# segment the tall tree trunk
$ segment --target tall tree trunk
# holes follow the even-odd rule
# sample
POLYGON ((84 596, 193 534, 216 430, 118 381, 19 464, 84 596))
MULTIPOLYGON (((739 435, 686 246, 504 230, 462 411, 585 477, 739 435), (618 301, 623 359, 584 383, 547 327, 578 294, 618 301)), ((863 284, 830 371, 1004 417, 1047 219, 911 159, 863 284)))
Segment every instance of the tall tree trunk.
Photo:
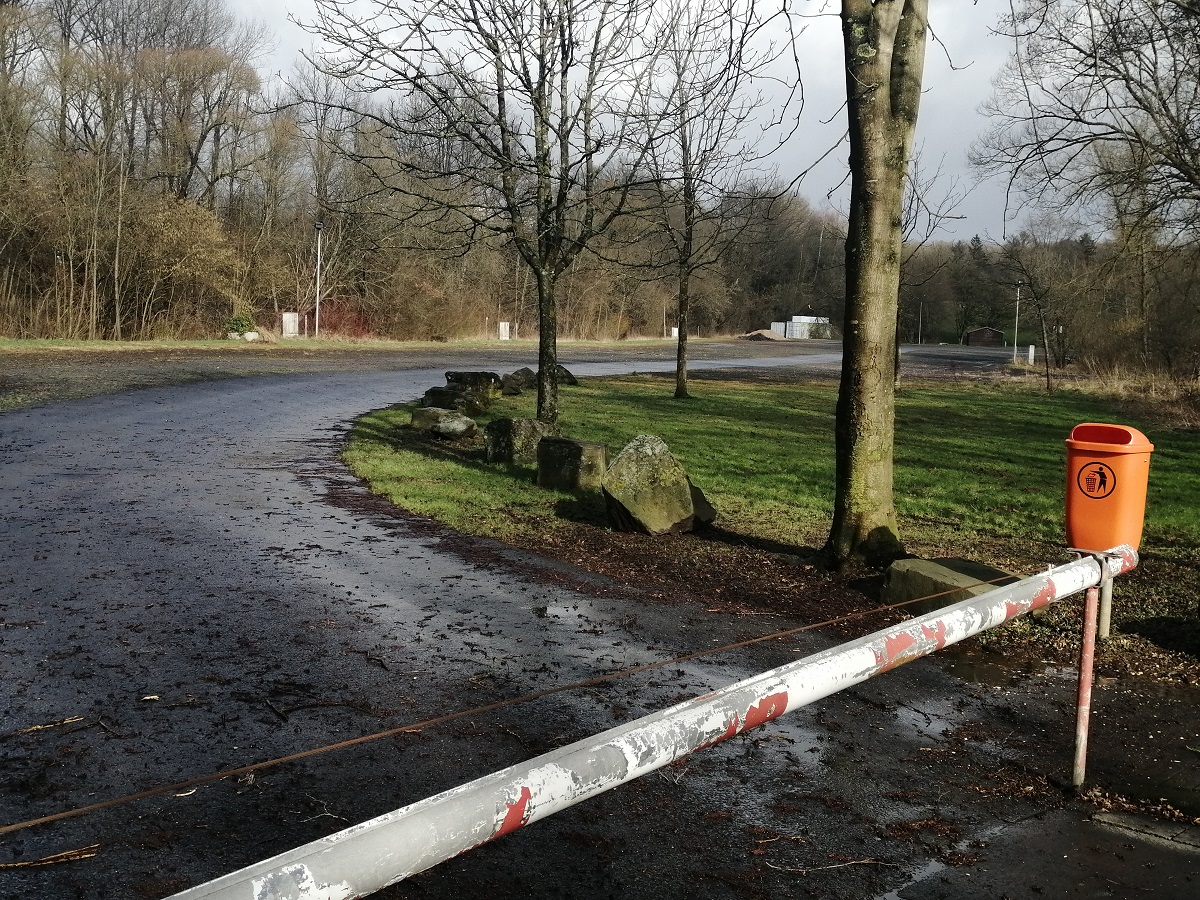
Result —
POLYGON ((688 399, 688 361, 687 348, 690 308, 690 280, 694 265, 696 224, 699 204, 692 161, 691 147, 686 122, 681 124, 682 156, 684 162, 682 201, 683 199, 683 216, 682 243, 679 248, 677 315, 678 324, 675 399, 688 399))
POLYGON ((541 421, 551 424, 557 423, 559 413, 556 340, 557 324, 555 288, 555 277, 545 270, 539 270, 536 275, 538 298, 539 323, 537 418, 541 421))
POLYGON ((125 195, 127 186, 127 178, 124 159, 120 158, 117 170, 116 195, 116 215, 113 257, 113 309, 114 307, 112 338, 119 341, 123 338, 122 327, 122 297, 124 272, 121 268, 122 239, 125 195))
POLYGON ((836 565, 857 559, 877 565, 903 554, 893 500, 893 465, 896 329, 902 238, 903 189, 917 120, 926 41, 928 0, 843 0, 841 13, 847 76, 847 99, 852 187, 846 251, 846 302, 841 379, 836 414, 836 462, 834 516, 825 552, 836 565))
POLYGON ((1039 302, 1038 309, 1043 341, 1043 352, 1046 386, 1047 394, 1053 393, 1053 388, 1050 364, 1051 351, 1048 338, 1048 331, 1046 317, 1039 302))
POLYGON ((687 399, 691 396, 688 391, 688 356, 687 339, 689 324, 690 300, 690 269, 686 264, 681 266, 678 275, 677 323, 678 327, 676 369, 676 384, 674 396, 677 399, 687 399))

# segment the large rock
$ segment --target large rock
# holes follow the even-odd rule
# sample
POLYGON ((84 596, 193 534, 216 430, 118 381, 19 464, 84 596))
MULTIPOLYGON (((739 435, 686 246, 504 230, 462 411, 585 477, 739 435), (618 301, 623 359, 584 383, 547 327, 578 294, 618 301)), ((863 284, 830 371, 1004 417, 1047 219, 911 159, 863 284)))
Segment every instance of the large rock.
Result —
POLYGON ((904 608, 912 615, 918 615, 948 606, 992 590, 996 587, 1016 582, 1020 578, 1013 574, 984 564, 961 558, 941 558, 930 560, 913 558, 898 560, 887 569, 880 598, 885 605, 920 600, 904 608))
POLYGON ((543 438, 557 436, 558 432, 557 427, 536 419, 520 418, 498 418, 488 423, 484 430, 485 436, 485 457, 488 462, 501 462, 527 465, 536 463, 538 459, 538 444, 543 438))
POLYGON ((501 387, 501 378, 497 373, 484 371, 449 371, 445 373, 447 386, 456 387, 467 393, 475 393, 493 399, 500 395, 501 387))
POLYGON ((611 463, 602 485, 609 521, 616 530, 641 532, 654 535, 692 531, 697 525, 715 520, 716 513, 702 493, 692 485, 683 467, 660 438, 652 435, 640 435, 628 444, 611 463))
POLYGON ((412 411, 411 427, 418 430, 428 431, 435 435, 452 439, 473 434, 477 428, 475 421, 456 410, 436 407, 418 407, 412 411))
POLYGON ((464 392, 457 388, 443 385, 428 388, 420 401, 421 406, 442 409, 455 409, 457 403, 462 402, 464 392))
POLYGON ((453 412, 443 417, 429 428, 430 433, 442 438, 455 439, 470 437, 476 433, 478 425, 474 420, 458 412, 453 412))
POLYGON ((535 389, 537 385, 537 376, 535 371, 526 366, 502 377, 502 392, 507 395, 516 395, 525 390, 535 389))
POLYGON ((487 393, 468 390, 456 385, 430 387, 425 393, 421 401, 421 406, 448 409, 452 409, 469 416, 481 415, 489 410, 491 405, 491 398, 487 393))
POLYGON ((412 410, 411 427, 416 430, 427 431, 443 417, 456 411, 443 407, 418 407, 412 410))
POLYGON ((537 457, 538 469, 537 482, 540 487, 550 489, 580 491, 593 490, 600 487, 607 467, 607 446, 602 443, 590 442, 558 437, 548 437, 540 440, 537 446, 537 457))
MULTIPOLYGON (((528 367, 524 367, 504 376, 501 380, 501 391, 504 395, 513 396, 521 394, 523 391, 537 389, 537 373, 528 367)), ((555 368, 557 383, 561 385, 578 385, 578 380, 570 371, 560 364, 556 364, 555 368)))

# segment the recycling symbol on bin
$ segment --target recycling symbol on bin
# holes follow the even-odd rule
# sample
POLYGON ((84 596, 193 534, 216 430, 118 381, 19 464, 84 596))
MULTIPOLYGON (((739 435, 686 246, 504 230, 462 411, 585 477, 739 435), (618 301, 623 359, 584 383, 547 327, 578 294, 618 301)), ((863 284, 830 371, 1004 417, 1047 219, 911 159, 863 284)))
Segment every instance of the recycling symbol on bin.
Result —
POLYGON ((1102 499, 1109 496, 1115 488, 1116 480, 1114 471, 1107 465, 1097 462, 1092 462, 1082 467, 1077 477, 1077 483, 1080 490, 1085 496, 1094 499, 1102 499))

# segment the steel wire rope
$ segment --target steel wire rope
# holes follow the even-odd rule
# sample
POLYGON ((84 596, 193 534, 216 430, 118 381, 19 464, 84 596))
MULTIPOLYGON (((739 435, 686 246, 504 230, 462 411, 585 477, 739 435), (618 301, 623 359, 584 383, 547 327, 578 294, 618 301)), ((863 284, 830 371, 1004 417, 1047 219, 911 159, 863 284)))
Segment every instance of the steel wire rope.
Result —
POLYGON ((0 835, 10 834, 36 826, 78 817, 142 800, 264 770, 280 765, 406 733, 412 733, 474 715, 479 715, 530 702, 560 693, 597 686, 649 671, 758 644, 887 612, 959 592, 965 588, 985 586, 1009 579, 1012 575, 1005 575, 901 602, 859 611, 822 621, 779 631, 714 648, 694 651, 668 659, 627 668, 569 684, 557 686, 465 710, 459 711, 275 758, 148 789, 107 800, 12 824, 0 825, 0 835))

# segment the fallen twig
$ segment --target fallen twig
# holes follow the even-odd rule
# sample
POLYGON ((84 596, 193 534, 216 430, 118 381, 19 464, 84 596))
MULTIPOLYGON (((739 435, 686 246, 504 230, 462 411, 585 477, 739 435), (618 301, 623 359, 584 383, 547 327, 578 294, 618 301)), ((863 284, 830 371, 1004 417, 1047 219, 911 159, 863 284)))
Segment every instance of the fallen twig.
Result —
POLYGON ((17 736, 33 733, 39 731, 79 722, 83 720, 83 716, 74 716, 56 722, 32 726, 0 734, 0 739, 4 739, 17 736))
POLYGON ((265 699, 265 703, 269 708, 273 712, 284 722, 288 722, 288 716, 271 702, 269 699, 265 699))
POLYGON ((355 705, 349 702, 343 701, 334 701, 315 700, 295 705, 280 711, 286 716, 303 709, 329 707, 348 707, 354 709, 358 709, 355 705))
POLYGON ((358 654, 364 656, 366 661, 377 664, 386 671, 390 671, 388 666, 383 659, 366 650, 346 647, 344 652, 358 654))
POLYGON ((119 733, 106 723, 100 717, 94 720, 85 722, 72 729, 69 733, 73 734, 77 732, 89 729, 95 727, 99 727, 106 732, 119 737, 119 733))
POLYGON ((872 858, 854 860, 822 866, 801 868, 778 866, 765 860, 765 864, 770 868, 780 871, 804 875, 823 870, 828 870, 855 865, 875 865, 897 867, 897 864, 887 862, 872 858))
POLYGON ((350 822, 346 818, 330 812, 326 801, 319 800, 313 797, 309 794, 304 794, 311 802, 320 806, 323 811, 316 815, 300 820, 303 824, 324 817, 329 817, 344 822, 350 822))
POLYGON ((0 869, 9 869, 52 865, 60 863, 88 859, 98 855, 99 843, 88 846, 51 855, 37 860, 0 863, 0 869))

